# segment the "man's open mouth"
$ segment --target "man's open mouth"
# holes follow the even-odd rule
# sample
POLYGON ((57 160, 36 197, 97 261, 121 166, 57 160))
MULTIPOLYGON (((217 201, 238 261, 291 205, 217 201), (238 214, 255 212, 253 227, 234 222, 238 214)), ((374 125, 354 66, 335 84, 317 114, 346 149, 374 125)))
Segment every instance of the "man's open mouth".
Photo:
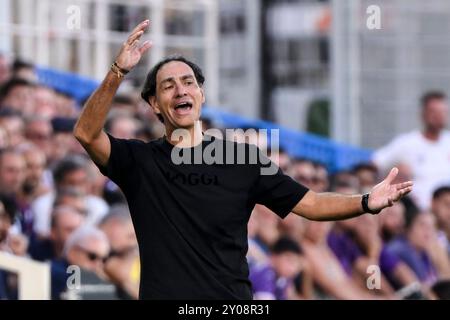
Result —
POLYGON ((177 114, 182 115, 189 113, 192 108, 192 104, 189 102, 184 102, 176 105, 175 108, 174 108, 177 114))

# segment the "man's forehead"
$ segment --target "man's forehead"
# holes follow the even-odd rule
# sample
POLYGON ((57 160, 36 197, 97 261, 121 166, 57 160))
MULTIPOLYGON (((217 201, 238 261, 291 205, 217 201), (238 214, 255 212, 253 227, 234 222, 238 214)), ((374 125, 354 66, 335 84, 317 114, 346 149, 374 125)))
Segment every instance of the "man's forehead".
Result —
POLYGON ((159 70, 157 74, 157 82, 159 83, 169 78, 178 78, 183 77, 189 75, 194 77, 194 73, 191 67, 185 63, 181 61, 172 61, 163 65, 159 70))

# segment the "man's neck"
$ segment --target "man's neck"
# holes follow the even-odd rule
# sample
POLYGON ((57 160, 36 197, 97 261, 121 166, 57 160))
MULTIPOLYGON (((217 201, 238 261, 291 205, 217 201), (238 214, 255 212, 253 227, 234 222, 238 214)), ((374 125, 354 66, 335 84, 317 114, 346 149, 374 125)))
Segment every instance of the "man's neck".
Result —
POLYGON ((200 121, 196 121, 192 127, 186 128, 170 128, 166 127, 166 140, 173 145, 176 145, 177 147, 184 148, 192 147, 198 145, 202 142, 203 138, 202 130, 201 126, 200 121))
POLYGON ((441 130, 427 129, 426 128, 423 132, 423 136, 428 140, 432 141, 436 141, 439 140, 441 130))

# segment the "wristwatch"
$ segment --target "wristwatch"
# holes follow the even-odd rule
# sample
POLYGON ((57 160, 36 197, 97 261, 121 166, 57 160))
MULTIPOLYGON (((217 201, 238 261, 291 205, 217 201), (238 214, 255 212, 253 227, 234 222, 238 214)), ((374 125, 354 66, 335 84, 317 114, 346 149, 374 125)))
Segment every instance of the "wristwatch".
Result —
POLYGON ((376 214, 377 214, 382 211, 380 210, 371 210, 368 205, 368 204, 370 193, 367 193, 362 196, 362 200, 361 201, 362 207, 365 213, 376 214))

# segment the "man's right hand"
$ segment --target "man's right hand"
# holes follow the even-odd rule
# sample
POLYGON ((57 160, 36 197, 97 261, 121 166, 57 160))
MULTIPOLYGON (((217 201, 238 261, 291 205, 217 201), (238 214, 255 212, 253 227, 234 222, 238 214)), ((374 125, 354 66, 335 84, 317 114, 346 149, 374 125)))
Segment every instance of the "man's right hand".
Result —
POLYGON ((149 24, 149 20, 145 20, 135 27, 128 38, 124 43, 115 61, 119 67, 123 69, 130 70, 139 62, 142 56, 152 45, 151 41, 146 41, 139 47, 139 41, 145 30, 149 24))

